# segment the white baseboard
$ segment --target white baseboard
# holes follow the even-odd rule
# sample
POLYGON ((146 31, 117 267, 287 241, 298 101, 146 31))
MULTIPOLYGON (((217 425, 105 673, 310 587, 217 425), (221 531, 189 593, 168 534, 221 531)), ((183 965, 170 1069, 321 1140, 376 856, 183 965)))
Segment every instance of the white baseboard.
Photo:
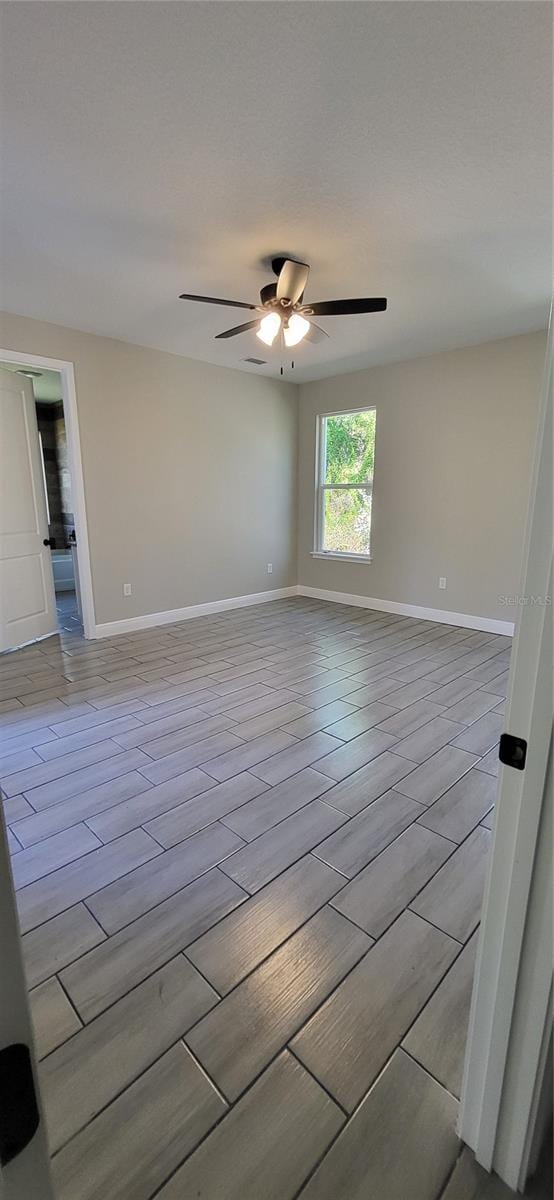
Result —
POLYGON ((514 623, 474 615, 429 608, 300 585, 293 586, 195 605, 98 624, 94 628, 93 637, 98 639, 178 622, 223 611, 259 604, 299 595, 341 604, 394 613, 400 615, 507 636, 513 636, 514 623))
POLYGON ((178 622, 227 610, 264 603, 297 595, 299 590, 293 586, 247 595, 189 606, 157 613, 152 613, 95 625, 93 637, 98 639, 178 622))
POLYGON ((296 594, 342 604, 388 612, 434 622, 508 636, 513 636, 514 624, 510 622, 474 615, 429 608, 386 600, 299 585, 296 590, 296 594))

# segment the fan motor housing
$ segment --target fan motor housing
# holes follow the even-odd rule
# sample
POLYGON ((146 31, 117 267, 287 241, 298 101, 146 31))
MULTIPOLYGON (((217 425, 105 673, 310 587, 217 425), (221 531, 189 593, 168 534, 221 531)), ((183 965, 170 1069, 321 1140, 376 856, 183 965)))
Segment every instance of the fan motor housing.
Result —
POLYGON ((277 287, 276 283, 271 283, 263 287, 260 292, 260 299, 262 304, 266 305, 274 302, 276 297, 276 291, 277 287))
MULTIPOLYGON (((263 286, 260 292, 260 298, 262 305, 269 306, 276 303, 276 297, 277 285, 274 283, 263 286)), ((297 304, 302 303, 304 293, 298 298, 297 304)), ((288 306, 289 301, 280 301, 281 305, 288 306)))

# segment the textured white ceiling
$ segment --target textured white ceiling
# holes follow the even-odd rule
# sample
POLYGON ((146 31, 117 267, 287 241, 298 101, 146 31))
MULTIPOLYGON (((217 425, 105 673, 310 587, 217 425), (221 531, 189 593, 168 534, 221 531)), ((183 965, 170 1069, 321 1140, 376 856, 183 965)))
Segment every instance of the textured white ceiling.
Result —
POLYGON ((552 10, 548 2, 390 2, 247 2, 47 3, 3 4, 3 308, 27 315, 233 367, 278 373, 277 357, 265 369, 244 365, 246 355, 269 356, 253 333, 221 343, 213 335, 242 320, 240 311, 188 304, 176 298, 184 290, 257 302, 260 287, 271 279, 266 263, 272 253, 290 253, 313 266, 305 300, 386 294, 389 312, 372 316, 321 319, 332 338, 323 345, 299 347, 295 361, 297 382, 539 328, 546 323, 550 277, 552 10))

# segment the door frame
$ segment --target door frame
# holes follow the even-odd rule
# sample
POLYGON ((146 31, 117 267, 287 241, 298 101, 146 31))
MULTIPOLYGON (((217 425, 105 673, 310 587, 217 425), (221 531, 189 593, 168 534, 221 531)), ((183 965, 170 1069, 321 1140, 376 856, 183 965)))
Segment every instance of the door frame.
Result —
POLYGON ((76 547, 79 571, 84 638, 90 639, 96 637, 96 624, 88 532, 85 493, 74 366, 73 362, 20 352, 16 349, 0 349, 0 365, 7 362, 14 362, 33 369, 40 367, 60 373, 70 469, 73 511, 77 543, 76 547))
POLYGON ((529 743, 525 771, 506 765, 500 767, 493 842, 484 900, 469 1025, 458 1134, 474 1150, 477 1161, 487 1170, 493 1169, 513 1189, 524 1189, 540 1095, 548 1053, 552 973, 552 923, 547 920, 551 905, 552 869, 548 829, 552 819, 552 797, 549 791, 549 759, 552 731, 552 614, 550 605, 552 580, 552 433, 553 325, 551 312, 521 574, 521 600, 512 652, 504 729, 529 743))
POLYGON ((18 1045, 28 1047, 33 1078, 35 1099, 38 1110, 38 1124, 31 1138, 8 1164, 0 1167, 0 1197, 6 1200, 17 1200, 23 1196, 28 1200, 54 1200, 45 1120, 41 1095, 34 1035, 24 966, 21 940, 3 807, 0 802, 0 955, 4 970, 2 985, 2 1004, 0 1008, 0 1048, 18 1045))

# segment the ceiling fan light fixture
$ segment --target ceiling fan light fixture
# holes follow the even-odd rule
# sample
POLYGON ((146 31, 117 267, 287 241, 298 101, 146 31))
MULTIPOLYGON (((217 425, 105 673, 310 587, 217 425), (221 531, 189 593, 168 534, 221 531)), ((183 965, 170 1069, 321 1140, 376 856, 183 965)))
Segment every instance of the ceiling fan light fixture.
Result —
POLYGON ((286 347, 292 347, 298 344, 306 335, 310 328, 310 323, 303 317, 296 313, 292 314, 284 328, 284 339, 286 347))
POLYGON ((256 334, 257 337, 268 346, 272 345, 279 331, 281 324, 281 316, 276 312, 271 312, 262 319, 260 323, 260 327, 256 334))

